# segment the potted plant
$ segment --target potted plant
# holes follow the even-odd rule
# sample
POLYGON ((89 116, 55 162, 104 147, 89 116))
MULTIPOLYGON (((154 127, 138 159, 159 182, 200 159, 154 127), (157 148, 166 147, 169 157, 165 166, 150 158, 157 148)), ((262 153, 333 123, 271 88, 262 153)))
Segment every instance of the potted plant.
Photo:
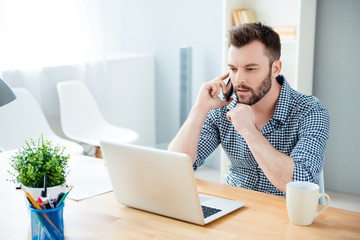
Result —
POLYGON ((52 144, 51 141, 44 140, 42 135, 36 142, 32 139, 26 141, 25 145, 18 150, 10 159, 10 164, 14 171, 8 171, 12 177, 11 181, 15 183, 21 183, 23 188, 24 186, 31 196, 36 199, 41 195, 41 192, 44 188, 44 176, 46 173, 47 179, 47 191, 49 197, 54 198, 61 192, 66 192, 66 187, 65 183, 68 172, 68 168, 67 163, 70 156, 63 153, 65 149, 52 144))

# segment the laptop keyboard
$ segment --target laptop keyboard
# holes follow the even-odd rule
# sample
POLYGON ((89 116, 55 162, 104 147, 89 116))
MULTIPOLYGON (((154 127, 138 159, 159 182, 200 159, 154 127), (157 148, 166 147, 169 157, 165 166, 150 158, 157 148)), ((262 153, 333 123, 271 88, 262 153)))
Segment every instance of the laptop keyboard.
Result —
POLYGON ((221 211, 221 209, 214 208, 206 206, 203 206, 202 204, 202 209, 204 217, 205 218, 206 218, 212 215, 221 211))

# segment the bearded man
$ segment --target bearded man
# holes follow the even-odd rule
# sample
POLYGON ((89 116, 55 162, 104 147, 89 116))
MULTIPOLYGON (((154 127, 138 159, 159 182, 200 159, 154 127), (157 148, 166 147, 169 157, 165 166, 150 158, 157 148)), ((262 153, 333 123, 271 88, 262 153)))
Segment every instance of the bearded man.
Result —
POLYGON ((281 45, 279 36, 272 28, 260 23, 250 23, 237 26, 229 31, 229 40, 228 61, 229 71, 213 80, 202 85, 195 102, 186 121, 170 144, 167 150, 185 153, 191 157, 194 170, 201 166, 205 160, 220 144, 228 157, 229 171, 225 182, 230 185, 282 196, 286 195, 286 184, 291 181, 307 181, 317 183, 319 175, 323 167, 327 141, 329 136, 330 126, 330 118, 328 112, 321 102, 315 97, 302 94, 291 88, 284 76, 280 75, 282 64, 280 59, 281 45), (224 99, 219 96, 221 91, 225 96, 230 93, 229 97, 224 99), (229 76, 229 85, 224 83, 229 76))

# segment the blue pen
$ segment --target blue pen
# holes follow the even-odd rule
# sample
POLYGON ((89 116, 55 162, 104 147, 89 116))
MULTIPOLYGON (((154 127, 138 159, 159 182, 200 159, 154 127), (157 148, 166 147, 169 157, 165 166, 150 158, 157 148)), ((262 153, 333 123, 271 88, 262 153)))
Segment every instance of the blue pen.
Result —
POLYGON ((58 203, 57 206, 60 206, 63 202, 71 190, 72 190, 73 186, 71 185, 68 191, 67 193, 66 191, 66 193, 61 199, 58 203))

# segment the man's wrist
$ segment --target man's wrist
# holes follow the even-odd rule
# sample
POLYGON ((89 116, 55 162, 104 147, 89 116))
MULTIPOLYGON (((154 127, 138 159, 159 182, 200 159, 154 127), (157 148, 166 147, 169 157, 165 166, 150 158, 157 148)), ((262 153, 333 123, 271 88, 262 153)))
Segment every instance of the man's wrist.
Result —
POLYGON ((251 137, 262 136, 262 134, 255 128, 253 129, 243 129, 240 134, 246 141, 248 139, 249 141, 251 137))
POLYGON ((210 109, 207 106, 196 104, 191 108, 191 112, 197 115, 205 115, 205 117, 208 113, 210 109))

